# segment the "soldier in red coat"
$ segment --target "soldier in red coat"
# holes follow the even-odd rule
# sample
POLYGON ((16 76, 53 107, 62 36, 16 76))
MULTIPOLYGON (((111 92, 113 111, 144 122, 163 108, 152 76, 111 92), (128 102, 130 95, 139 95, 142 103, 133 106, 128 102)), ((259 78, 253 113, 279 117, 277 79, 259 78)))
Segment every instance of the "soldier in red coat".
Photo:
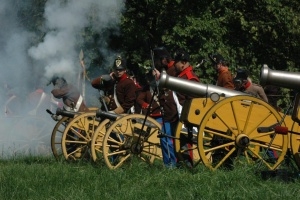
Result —
MULTIPOLYGON (((174 57, 174 65, 177 77, 191 81, 198 82, 200 82, 198 76, 194 73, 193 68, 190 63, 190 57, 187 51, 183 49, 179 49, 175 52, 174 57)), ((182 107, 186 101, 196 97, 197 96, 193 96, 176 92, 174 92, 174 97, 179 115, 181 114, 182 107)), ((193 127, 193 126, 189 124, 185 124, 183 128, 188 132, 187 140, 188 142, 181 141, 181 146, 187 148, 192 149, 193 127)), ((187 166, 192 167, 193 165, 193 151, 188 151, 182 155, 185 163, 187 166)))
MULTIPOLYGON (((131 109, 134 105, 136 98, 136 86, 133 80, 127 75, 126 70, 126 62, 119 55, 115 60, 113 68, 113 72, 110 74, 111 80, 109 80, 105 79, 110 83, 106 85, 110 85, 114 87, 108 88, 107 87, 105 93, 106 99, 107 107, 109 111, 118 114, 126 113, 130 113, 131 109)), ((101 87, 102 81, 100 81, 104 79, 100 76, 92 81, 92 87, 97 88, 101 87)))
MULTIPOLYGON (((190 61, 190 58, 188 52, 182 49, 178 49, 175 53, 174 58, 174 65, 176 73, 176 76, 180 78, 189 80, 191 81, 200 82, 200 81, 196 74, 194 73, 193 68, 190 64, 189 59, 190 61)), ((183 106, 185 100, 193 98, 197 96, 192 96, 184 94, 176 93, 177 94, 180 105, 183 106)))

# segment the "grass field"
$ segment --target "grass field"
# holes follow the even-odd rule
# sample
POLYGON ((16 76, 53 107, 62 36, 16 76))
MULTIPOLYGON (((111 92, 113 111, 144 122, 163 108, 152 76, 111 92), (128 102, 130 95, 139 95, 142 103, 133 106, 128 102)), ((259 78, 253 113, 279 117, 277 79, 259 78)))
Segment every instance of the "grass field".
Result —
POLYGON ((134 159, 129 163, 121 168, 116 170, 109 170, 104 164, 93 164, 90 162, 70 163, 64 162, 57 162, 51 157, 21 157, 23 158, 6 159, 0 161, 0 199, 7 200, 12 199, 33 200, 50 199, 54 200, 110 199, 176 199, 180 200, 191 199, 273 199, 300 199, 300 178, 290 182, 286 182, 276 178, 265 180, 261 178, 260 173, 256 174, 256 169, 253 169, 249 166, 240 166, 230 171, 220 170, 212 172, 202 165, 192 170, 184 169, 167 169, 162 166, 161 161, 159 161, 150 166, 139 160, 134 159))

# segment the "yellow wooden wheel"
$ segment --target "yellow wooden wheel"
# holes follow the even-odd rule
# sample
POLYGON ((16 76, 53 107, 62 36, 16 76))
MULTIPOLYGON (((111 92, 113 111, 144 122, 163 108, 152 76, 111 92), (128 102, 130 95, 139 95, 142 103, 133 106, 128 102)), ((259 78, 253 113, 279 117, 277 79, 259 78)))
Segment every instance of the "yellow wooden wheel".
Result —
POLYGON ((161 128, 161 125, 154 119, 150 117, 147 117, 146 123, 143 124, 146 115, 136 114, 131 114, 122 117, 110 125, 104 136, 102 150, 105 163, 111 169, 115 169, 121 166, 125 163, 129 161, 134 154, 143 160, 149 163, 153 163, 154 159, 162 157, 158 135, 161 128))
POLYGON ((288 136, 286 135, 276 134, 271 127, 280 121, 281 117, 275 109, 267 103, 254 97, 246 96, 235 96, 224 99, 211 108, 205 115, 200 123, 198 137, 198 148, 200 156, 204 164, 209 168, 214 170, 220 167, 231 168, 236 164, 242 163, 246 164, 255 163, 260 167, 272 170, 278 167, 283 160, 288 148, 288 136), (208 155, 211 155, 211 159, 208 155))
POLYGON ((94 162, 97 162, 103 158, 102 151, 102 147, 104 135, 105 135, 107 130, 112 122, 112 121, 108 119, 104 119, 99 125, 95 131, 92 138, 91 145, 91 155, 94 162))
MULTIPOLYGON (((66 127, 67 127, 68 123, 74 118, 65 117, 63 116, 56 124, 54 128, 53 129, 51 136, 51 148, 53 155, 57 161, 64 159, 63 153, 62 150, 62 137, 66 127)), ((90 112, 94 112, 98 110, 98 108, 96 107, 91 107, 89 108, 90 112)), ((79 113, 75 115, 79 115, 82 113, 79 113)))
POLYGON ((71 160, 90 159, 90 145, 92 137, 96 129, 100 122, 100 119, 96 118, 96 112, 86 112, 88 113, 83 113, 75 117, 70 121, 65 130, 62 137, 62 151, 64 156, 66 160, 71 160))
POLYGON ((51 148, 53 155, 57 161, 64 159, 62 151, 62 146, 61 144, 62 136, 68 123, 70 119, 69 117, 63 117, 57 122, 52 132, 51 137, 51 148))
POLYGON ((292 153, 295 161, 299 169, 300 169, 300 127, 298 123, 294 122, 292 128, 293 133, 290 134, 290 144, 292 153))

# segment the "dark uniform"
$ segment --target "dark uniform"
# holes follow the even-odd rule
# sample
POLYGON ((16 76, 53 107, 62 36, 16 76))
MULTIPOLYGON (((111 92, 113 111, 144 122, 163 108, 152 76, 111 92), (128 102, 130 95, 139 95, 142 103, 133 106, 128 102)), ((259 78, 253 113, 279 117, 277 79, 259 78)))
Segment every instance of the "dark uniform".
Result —
POLYGON ((117 100, 119 103, 122 109, 121 110, 118 106, 114 97, 114 94, 111 94, 107 97, 109 97, 108 109, 111 111, 115 111, 117 114, 124 113, 129 113, 132 106, 134 106, 135 101, 136 97, 136 87, 132 79, 131 79, 126 75, 128 74, 123 74, 121 78, 116 78, 115 87, 115 92, 117 100), (123 112, 118 112, 122 110, 123 108, 123 112))
POLYGON ((159 104, 158 94, 157 94, 153 97, 155 90, 156 85, 152 74, 147 74, 146 80, 147 78, 148 83, 142 90, 137 97, 136 101, 140 106, 142 110, 142 114, 147 115, 148 115, 154 118, 161 117, 160 102, 159 104), (152 103, 151 101, 152 99, 152 103), (151 102, 151 106, 150 104, 151 102))
MULTIPOLYGON (((118 57, 115 61, 113 69, 116 71, 113 73, 119 73, 115 70, 125 71, 123 75, 119 77, 115 75, 112 76, 114 77, 110 80, 106 81, 105 93, 107 106, 108 110, 117 114, 126 113, 130 113, 131 109, 134 105, 136 98, 136 86, 133 80, 126 74, 125 69, 125 61, 118 57)), ((93 80, 91 85, 95 88, 102 88, 101 85, 102 84, 101 77, 97 77, 99 78, 93 80)))

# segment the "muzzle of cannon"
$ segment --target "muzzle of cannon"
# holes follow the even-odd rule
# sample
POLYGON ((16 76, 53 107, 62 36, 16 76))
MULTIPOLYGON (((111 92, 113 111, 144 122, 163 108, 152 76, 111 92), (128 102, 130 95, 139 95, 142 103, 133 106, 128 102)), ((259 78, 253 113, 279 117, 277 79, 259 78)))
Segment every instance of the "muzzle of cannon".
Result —
POLYGON ((273 85, 286 88, 293 89, 299 91, 300 87, 300 73, 298 72, 288 72, 284 71, 274 70, 269 69, 267 65, 264 64, 261 70, 260 77, 260 84, 264 86, 267 85, 273 85))
POLYGON ((207 84, 191 81, 184 79, 176 77, 169 76, 164 70, 161 74, 161 77, 159 81, 159 87, 162 88, 167 88, 177 92, 183 93, 189 95, 200 97, 204 97, 208 96, 212 94, 219 94, 220 96, 227 97, 239 95, 248 95, 242 92, 221 87, 215 85, 207 84))

